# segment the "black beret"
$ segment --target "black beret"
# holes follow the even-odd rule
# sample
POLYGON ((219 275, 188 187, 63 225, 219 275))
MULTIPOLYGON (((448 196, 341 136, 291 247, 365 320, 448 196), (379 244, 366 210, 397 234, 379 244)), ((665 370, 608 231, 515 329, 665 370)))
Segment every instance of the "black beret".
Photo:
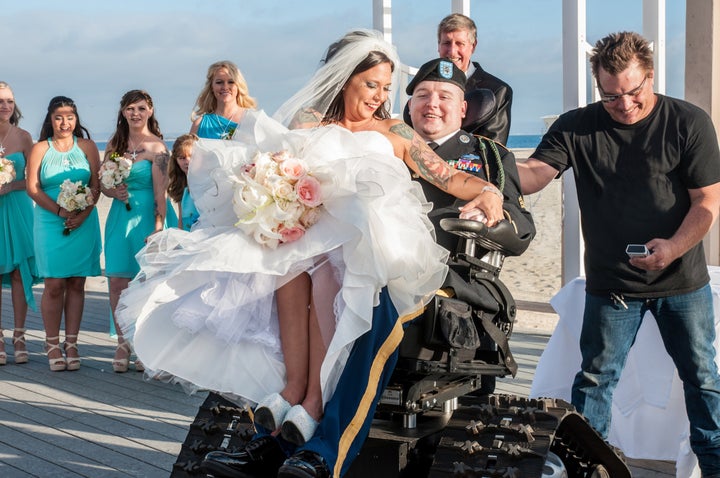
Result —
POLYGON ((412 80, 408 85, 405 92, 409 95, 412 95, 415 88, 421 81, 436 81, 453 83, 465 91, 466 76, 464 72, 460 69, 451 61, 446 59, 439 58, 430 61, 422 65, 412 80))

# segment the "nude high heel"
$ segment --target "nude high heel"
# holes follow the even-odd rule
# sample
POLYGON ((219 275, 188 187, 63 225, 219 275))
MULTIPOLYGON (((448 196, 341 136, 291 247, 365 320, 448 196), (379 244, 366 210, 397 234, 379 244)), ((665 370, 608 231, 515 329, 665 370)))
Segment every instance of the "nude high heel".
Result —
POLYGON ((59 336, 51 337, 46 336, 45 345, 46 354, 48 355, 48 359, 49 365, 51 371, 64 371, 67 367, 67 363, 64 357, 56 358, 54 359, 49 357, 49 355, 53 350, 57 350, 61 353, 59 341, 59 336), (56 341, 57 339, 58 343, 54 344, 49 343, 50 340, 56 341))
POLYGON ((7 359, 7 353, 5 352, 5 348, 3 331, 0 328, 0 366, 5 365, 6 365, 7 359))
POLYGON ((78 352, 77 340, 78 334, 66 335, 66 339, 63 347, 65 352, 66 358, 66 369, 69 371, 75 371, 79 369, 81 364, 81 359, 78 357, 67 357, 67 349, 75 349, 76 352, 78 352), (68 341, 68 339, 73 339, 73 341, 68 341))
POLYGON ((26 329, 22 328, 15 328, 14 331, 12 340, 14 348, 14 360, 16 364, 22 364, 27 363, 29 359, 29 355, 27 350, 17 350, 17 344, 20 343, 24 345, 26 344, 25 333, 26 329))
POLYGON ((127 357, 122 359, 115 359, 112 361, 112 365, 114 372, 119 373, 124 373, 128 371, 129 362, 129 358, 131 353, 130 348, 127 342, 122 342, 116 347, 116 352, 121 349, 127 351, 127 357))

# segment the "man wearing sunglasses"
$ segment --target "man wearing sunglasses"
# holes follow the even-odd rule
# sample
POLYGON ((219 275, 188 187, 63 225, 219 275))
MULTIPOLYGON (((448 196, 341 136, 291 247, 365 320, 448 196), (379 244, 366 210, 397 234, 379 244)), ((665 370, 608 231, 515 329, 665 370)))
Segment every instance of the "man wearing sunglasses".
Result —
POLYGON ((716 133, 708 115, 695 105, 653 92, 653 56, 648 42, 635 32, 612 33, 595 44, 590 60, 602 101, 563 114, 552 125, 529 160, 518 166, 523 194, 535 193, 570 168, 576 181, 585 247, 586 296, 580 344, 582 363, 572 387, 572 403, 605 438, 610 426, 612 396, 645 312, 652 312, 666 348, 683 383, 687 414, 690 424, 690 441, 704 478, 720 477, 720 382, 713 345, 715 334, 712 298, 702 240, 716 219, 720 206, 720 155, 716 133), (627 244, 646 245, 649 255, 627 257, 627 244))

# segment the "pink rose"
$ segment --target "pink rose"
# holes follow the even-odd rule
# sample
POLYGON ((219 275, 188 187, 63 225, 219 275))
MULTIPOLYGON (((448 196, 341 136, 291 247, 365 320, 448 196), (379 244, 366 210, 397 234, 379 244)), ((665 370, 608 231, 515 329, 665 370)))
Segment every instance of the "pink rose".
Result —
POLYGON ((309 207, 316 207, 323 203, 320 193, 320 182, 312 176, 307 176, 307 175, 300 178, 295 185, 295 189, 298 196, 298 200, 303 204, 309 207))
POLYGON ((305 229, 298 225, 290 227, 281 226, 278 232, 282 235, 281 243, 288 243, 293 242, 300 239, 305 233, 305 229))
POLYGON ((280 163, 280 170, 283 175, 292 180, 296 180, 302 177, 307 174, 307 169, 303 161, 296 158, 291 157, 280 163))

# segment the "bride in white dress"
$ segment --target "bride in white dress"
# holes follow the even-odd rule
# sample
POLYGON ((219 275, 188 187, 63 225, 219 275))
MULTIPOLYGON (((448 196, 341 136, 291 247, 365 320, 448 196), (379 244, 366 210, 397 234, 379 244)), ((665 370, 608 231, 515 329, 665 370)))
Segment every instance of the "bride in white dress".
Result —
POLYGON ((371 328, 373 309, 384 286, 400 317, 418 313, 441 285, 445 277, 447 252, 435 244, 426 215, 429 208, 419 186, 411 180, 408 168, 460 198, 471 200, 465 209, 481 208, 490 226, 502 218, 502 203, 489 183, 446 166, 407 125, 387 115, 388 90, 400 64, 393 47, 372 31, 356 31, 330 47, 326 61, 307 86, 295 95, 271 119, 262 112, 250 112, 231 140, 201 140, 195 144, 188 182, 201 218, 190 233, 173 229, 156 234, 137 257, 142 270, 119 299, 117 321, 147 369, 171 373, 175 379, 196 388, 213 390, 240 402, 256 403, 284 389, 286 377, 282 340, 307 340, 303 337, 280 337, 274 294, 277 289, 306 271, 312 278, 312 300, 326 349, 319 372, 323 403, 330 399, 354 341, 371 328), (235 226, 239 220, 232 203, 243 173, 249 170, 256 154, 281 151, 304 161, 312 175, 320 181, 322 202, 318 221, 298 240, 269 247, 235 226), (379 63, 364 71, 355 71, 369 53, 378 53, 379 63), (290 130, 283 125, 300 122, 312 128, 290 130), (369 89, 371 101, 360 96, 369 89))

